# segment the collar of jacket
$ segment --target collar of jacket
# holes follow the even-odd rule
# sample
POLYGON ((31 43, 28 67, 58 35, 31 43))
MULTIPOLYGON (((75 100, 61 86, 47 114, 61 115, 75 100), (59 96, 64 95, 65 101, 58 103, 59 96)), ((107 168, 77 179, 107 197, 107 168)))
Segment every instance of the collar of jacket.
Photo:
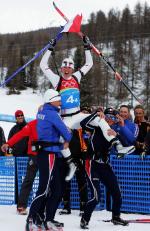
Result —
POLYGON ((44 109, 54 110, 58 112, 61 110, 59 108, 55 106, 50 104, 51 103, 45 103, 44 105, 44 109))

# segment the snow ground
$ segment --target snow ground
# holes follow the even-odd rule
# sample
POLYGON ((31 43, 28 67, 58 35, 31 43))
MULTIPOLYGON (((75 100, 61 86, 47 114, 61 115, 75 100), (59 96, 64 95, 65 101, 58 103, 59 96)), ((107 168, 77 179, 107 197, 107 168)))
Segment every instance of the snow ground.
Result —
MULTIPOLYGON (((111 212, 103 211, 95 211, 89 224, 89 231, 101 231, 99 230, 106 231, 135 231, 142 231, 143 228, 144 230, 145 231, 149 231, 150 229, 150 224, 129 224, 129 226, 124 226, 126 227, 120 226, 115 226, 111 223, 106 223, 101 220, 106 219, 110 219, 111 217, 111 212)), ((16 207, 15 205, 11 206, 5 206, 0 206, 0 230, 7 231, 25 231, 26 216, 16 214, 16 207)), ((64 231, 76 231, 81 230, 79 226, 80 220, 79 213, 80 212, 76 210, 72 210, 72 214, 68 215, 59 215, 57 210, 57 213, 55 219, 64 222, 64 231)), ((122 214, 122 218, 128 219, 141 218, 150 218, 150 216, 133 214, 122 214)))

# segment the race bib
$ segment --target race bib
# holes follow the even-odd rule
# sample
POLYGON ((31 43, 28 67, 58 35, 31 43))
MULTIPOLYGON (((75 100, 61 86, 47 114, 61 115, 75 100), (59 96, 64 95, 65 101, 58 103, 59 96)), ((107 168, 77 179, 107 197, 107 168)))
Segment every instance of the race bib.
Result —
POLYGON ((71 88, 67 89, 64 89, 64 90, 60 92, 61 96, 61 108, 64 109, 69 109, 77 107, 81 106, 80 105, 80 94, 79 89, 76 89, 71 88))

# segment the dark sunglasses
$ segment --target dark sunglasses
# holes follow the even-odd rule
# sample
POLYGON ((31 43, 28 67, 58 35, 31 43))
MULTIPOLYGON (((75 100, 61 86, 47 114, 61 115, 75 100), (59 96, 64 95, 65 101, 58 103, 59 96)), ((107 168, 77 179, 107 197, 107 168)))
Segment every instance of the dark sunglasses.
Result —
POLYGON ((18 115, 15 117, 23 117, 25 115, 20 114, 22 115, 18 115))

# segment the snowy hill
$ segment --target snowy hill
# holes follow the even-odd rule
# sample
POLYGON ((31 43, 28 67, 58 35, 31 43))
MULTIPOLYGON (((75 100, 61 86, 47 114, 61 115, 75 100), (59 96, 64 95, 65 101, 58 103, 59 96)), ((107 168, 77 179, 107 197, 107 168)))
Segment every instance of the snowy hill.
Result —
MULTIPOLYGON (((36 115, 38 107, 42 104, 42 97, 41 93, 38 93, 38 92, 35 94, 32 93, 32 89, 27 89, 29 90, 22 91, 20 95, 6 95, 6 89, 0 89, 0 114, 14 115, 15 111, 19 109, 23 111, 25 116, 25 117, 34 119, 36 115)), ((0 121, 0 125, 4 130, 6 138, 10 129, 14 124, 14 123, 0 121)))

